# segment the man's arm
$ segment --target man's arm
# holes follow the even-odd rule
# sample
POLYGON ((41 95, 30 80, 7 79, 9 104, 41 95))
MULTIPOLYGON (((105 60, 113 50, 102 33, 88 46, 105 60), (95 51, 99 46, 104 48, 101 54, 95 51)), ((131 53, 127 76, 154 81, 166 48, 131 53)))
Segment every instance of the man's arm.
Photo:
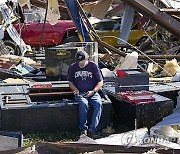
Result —
POLYGON ((73 82, 69 81, 68 84, 69 82, 69 86, 73 91, 75 95, 80 93, 79 92, 79 91, 76 87, 73 82))
POLYGON ((103 85, 103 80, 101 80, 101 81, 97 83, 97 84, 93 90, 95 92, 97 92, 100 88, 101 90, 101 88, 103 85))

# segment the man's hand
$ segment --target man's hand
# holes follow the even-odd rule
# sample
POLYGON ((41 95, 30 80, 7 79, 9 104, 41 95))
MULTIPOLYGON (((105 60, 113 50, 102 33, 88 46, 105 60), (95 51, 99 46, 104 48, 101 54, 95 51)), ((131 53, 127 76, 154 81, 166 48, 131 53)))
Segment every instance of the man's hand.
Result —
POLYGON ((74 95, 78 95, 79 93, 79 91, 77 90, 72 91, 74 92, 74 95))
POLYGON ((93 95, 94 93, 94 91, 89 91, 83 95, 85 96, 83 97, 89 97, 93 95))

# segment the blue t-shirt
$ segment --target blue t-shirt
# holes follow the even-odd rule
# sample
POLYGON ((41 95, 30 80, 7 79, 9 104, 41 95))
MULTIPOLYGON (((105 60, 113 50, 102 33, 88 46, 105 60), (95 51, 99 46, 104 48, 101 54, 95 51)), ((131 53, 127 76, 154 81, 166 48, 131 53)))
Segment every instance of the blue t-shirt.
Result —
POLYGON ((93 90, 97 83, 103 80, 102 74, 100 69, 99 68, 94 62, 90 61, 84 68, 80 68, 78 63, 75 63, 71 64, 68 70, 68 81, 73 82, 74 84, 80 92, 85 92, 93 90))

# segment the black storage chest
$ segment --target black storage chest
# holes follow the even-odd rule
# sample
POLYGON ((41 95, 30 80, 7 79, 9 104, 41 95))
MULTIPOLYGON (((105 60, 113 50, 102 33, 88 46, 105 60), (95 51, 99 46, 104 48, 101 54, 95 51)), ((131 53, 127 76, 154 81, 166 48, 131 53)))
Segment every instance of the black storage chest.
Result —
POLYGON ((116 92, 125 91, 131 91, 144 90, 148 90, 149 88, 149 75, 148 73, 143 71, 140 69, 125 69, 123 70, 119 70, 125 73, 127 75, 123 76, 117 76, 115 79, 115 88, 116 92))

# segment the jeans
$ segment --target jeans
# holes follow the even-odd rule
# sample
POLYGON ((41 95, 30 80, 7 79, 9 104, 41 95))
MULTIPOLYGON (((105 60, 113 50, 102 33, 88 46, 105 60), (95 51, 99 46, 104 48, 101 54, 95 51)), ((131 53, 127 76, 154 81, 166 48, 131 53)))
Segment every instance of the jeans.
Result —
POLYGON ((89 103, 92 107, 93 105, 94 112, 93 110, 93 115, 91 124, 89 128, 89 132, 90 131, 92 132, 97 130, 97 127, 99 123, 102 111, 102 104, 100 95, 96 92, 93 96, 89 97, 83 97, 83 93, 81 93, 75 96, 75 100, 78 101, 79 105, 79 113, 80 123, 79 128, 82 130, 86 130, 88 129, 87 122, 87 118, 89 103))

